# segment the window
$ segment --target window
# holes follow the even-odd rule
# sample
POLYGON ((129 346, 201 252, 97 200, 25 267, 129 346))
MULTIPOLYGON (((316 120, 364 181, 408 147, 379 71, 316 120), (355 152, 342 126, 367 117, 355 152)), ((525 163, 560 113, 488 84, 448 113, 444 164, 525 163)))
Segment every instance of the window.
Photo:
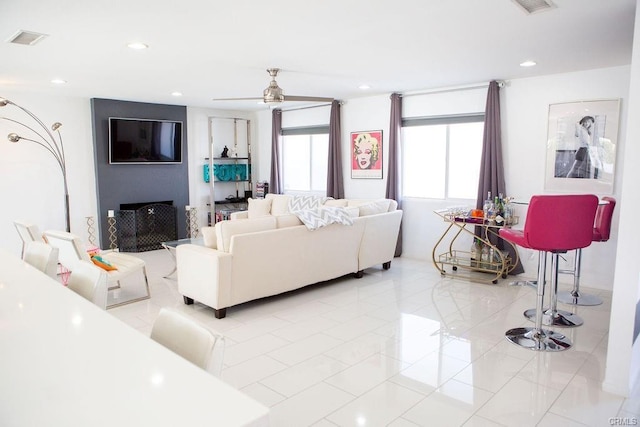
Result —
POLYGON ((284 192, 302 192, 326 194, 326 189, 328 162, 328 126, 324 127, 297 129, 283 129, 282 148, 282 168, 284 192))
POLYGON ((403 197, 454 199, 476 199, 477 195, 482 148, 484 124, 484 115, 410 119, 403 120, 402 139, 403 177, 403 197))

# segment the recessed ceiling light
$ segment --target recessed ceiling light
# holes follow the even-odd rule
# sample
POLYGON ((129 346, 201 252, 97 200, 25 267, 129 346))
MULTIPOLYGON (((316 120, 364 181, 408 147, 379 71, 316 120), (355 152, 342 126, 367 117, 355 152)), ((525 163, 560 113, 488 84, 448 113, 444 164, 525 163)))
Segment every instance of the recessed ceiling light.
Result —
POLYGON ((520 64, 521 67, 531 67, 536 65, 536 62, 531 60, 528 60, 521 63, 520 64))
POLYGON ((363 84, 358 87, 358 88, 362 90, 366 90, 370 89, 370 86, 366 84, 363 84))
POLYGON ((179 97, 183 95, 181 92, 175 91, 171 93, 172 96, 179 97))
POLYGON ((29 31, 19 30, 7 40, 7 42, 17 44, 27 45, 32 46, 44 39, 48 35, 29 31))
POLYGON ((139 50, 148 48, 148 45, 140 42, 132 42, 127 45, 129 48, 139 50))
POLYGON ((52 78, 51 83, 56 84, 63 84, 67 83, 67 81, 62 79, 59 79, 55 78, 57 79, 53 79, 52 78))

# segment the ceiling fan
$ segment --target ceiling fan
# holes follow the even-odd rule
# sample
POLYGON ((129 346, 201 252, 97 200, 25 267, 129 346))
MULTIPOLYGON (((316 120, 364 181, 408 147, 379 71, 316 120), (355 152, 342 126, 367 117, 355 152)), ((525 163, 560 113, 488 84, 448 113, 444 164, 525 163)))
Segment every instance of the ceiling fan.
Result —
POLYGON ((278 85, 275 79, 280 69, 276 68, 269 68, 267 71, 271 77, 271 80, 268 87, 264 89, 262 97, 236 98, 212 99, 215 101, 244 100, 251 100, 262 101, 267 104, 280 103, 286 101, 297 101, 320 102, 332 102, 334 98, 307 96, 301 96, 285 95, 282 89, 278 85))

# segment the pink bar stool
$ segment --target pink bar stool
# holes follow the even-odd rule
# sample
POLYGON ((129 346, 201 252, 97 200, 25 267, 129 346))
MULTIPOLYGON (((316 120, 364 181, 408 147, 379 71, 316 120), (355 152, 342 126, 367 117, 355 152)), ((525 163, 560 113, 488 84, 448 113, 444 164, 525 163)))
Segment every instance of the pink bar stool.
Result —
MULTIPOLYGON (((574 270, 561 270, 558 272, 573 274, 574 278, 574 285, 572 291, 559 292, 557 298, 560 302, 571 305, 590 306, 599 305, 603 303, 602 299, 595 295, 580 293, 580 280, 581 258, 582 249, 577 249, 575 255, 574 270)), ((611 197, 604 197, 601 199, 607 203, 598 205, 593 232, 592 242, 605 242, 609 240, 613 213, 616 204, 616 200, 611 197)))
POLYGON ((529 204, 524 230, 500 229, 500 237, 525 248, 537 250, 539 255, 535 326, 510 329, 505 334, 506 338, 513 343, 522 347, 538 351, 560 351, 571 347, 571 341, 562 334, 542 328, 546 261, 546 252, 552 253, 553 259, 552 266, 551 287, 557 288, 557 265, 558 254, 586 247, 591 244, 594 220, 598 204, 598 198, 594 195, 557 195, 549 196, 540 195, 533 196, 529 204))

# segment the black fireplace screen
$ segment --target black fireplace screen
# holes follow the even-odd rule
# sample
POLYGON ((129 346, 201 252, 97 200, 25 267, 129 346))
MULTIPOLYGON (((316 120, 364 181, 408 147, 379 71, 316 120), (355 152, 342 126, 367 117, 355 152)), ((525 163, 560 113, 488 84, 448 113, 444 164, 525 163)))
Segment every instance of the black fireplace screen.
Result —
POLYGON ((176 222, 177 211, 176 207, 164 204, 149 204, 134 210, 121 210, 117 212, 116 222, 118 245, 120 251, 125 252, 140 252, 161 249, 161 242, 169 241, 177 239, 177 220, 176 222))

